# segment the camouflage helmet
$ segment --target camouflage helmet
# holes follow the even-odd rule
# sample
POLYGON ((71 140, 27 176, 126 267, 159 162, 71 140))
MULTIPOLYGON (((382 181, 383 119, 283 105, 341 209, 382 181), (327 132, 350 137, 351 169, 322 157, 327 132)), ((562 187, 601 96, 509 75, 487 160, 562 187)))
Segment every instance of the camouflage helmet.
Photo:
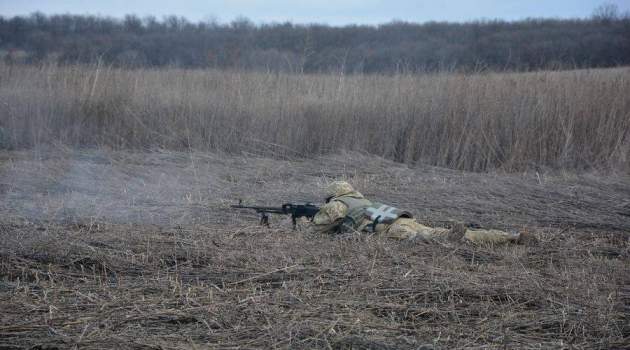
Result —
POLYGON ((326 198, 328 199, 337 197, 345 195, 351 193, 355 191, 353 187, 348 182, 344 181, 334 181, 327 186, 326 191, 326 198))

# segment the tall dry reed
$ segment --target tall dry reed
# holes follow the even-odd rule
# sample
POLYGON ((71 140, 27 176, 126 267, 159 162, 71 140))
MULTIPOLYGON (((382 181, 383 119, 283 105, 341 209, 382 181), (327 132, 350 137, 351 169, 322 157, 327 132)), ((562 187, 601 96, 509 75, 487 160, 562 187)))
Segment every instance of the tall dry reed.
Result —
POLYGON ((481 171, 495 169, 518 170, 534 166, 544 166, 574 170, 602 167, 627 170, 630 153, 630 68, 511 74, 488 73, 484 74, 379 75, 335 76, 169 69, 155 70, 134 70, 114 69, 104 66, 20 66, 0 65, 0 145, 10 148, 29 148, 54 143, 83 147, 195 149, 228 152, 272 153, 277 156, 307 156, 347 150, 357 150, 407 163, 417 162, 466 170, 481 171))

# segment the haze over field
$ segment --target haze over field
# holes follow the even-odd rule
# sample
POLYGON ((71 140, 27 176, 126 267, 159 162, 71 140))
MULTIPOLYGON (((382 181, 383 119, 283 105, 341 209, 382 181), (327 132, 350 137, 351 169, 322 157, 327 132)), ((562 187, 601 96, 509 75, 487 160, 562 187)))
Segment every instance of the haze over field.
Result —
MULTIPOLYGON (((344 0, 340 1, 326 0, 314 1, 300 0, 296 1, 288 0, 217 0, 213 1, 195 0, 178 1, 156 0, 140 0, 136 1, 114 0, 107 1, 89 0, 70 0, 66 1, 38 0, 20 2, 3 0, 0 4, 0 13, 6 16, 23 15, 38 11, 48 14, 70 13, 75 14, 88 14, 120 17, 132 13, 142 16, 149 15, 159 16, 170 15, 178 15, 194 21, 216 19, 222 22, 231 20, 239 16, 245 16, 256 22, 276 22, 291 21, 297 23, 325 23, 333 25, 358 24, 377 24, 391 21, 393 19, 415 22, 436 21, 469 21, 483 18, 513 20, 535 17, 556 18, 582 18, 590 16, 595 8, 603 3, 601 0, 558 0, 554 1, 486 0, 475 1, 467 0, 457 0, 445 2, 404 0, 387 1, 383 0, 344 0)), ((621 12, 630 11, 630 2, 623 0, 612 0, 605 3, 616 5, 621 12)))

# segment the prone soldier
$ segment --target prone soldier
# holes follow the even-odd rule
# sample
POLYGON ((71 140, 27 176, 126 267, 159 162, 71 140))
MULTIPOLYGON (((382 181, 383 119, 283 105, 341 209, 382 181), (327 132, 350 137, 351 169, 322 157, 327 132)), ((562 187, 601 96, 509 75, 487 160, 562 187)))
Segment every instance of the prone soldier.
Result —
POLYGON ((313 230, 320 233, 361 232, 372 232, 387 237, 402 240, 406 239, 427 241, 444 239, 449 240, 455 240, 464 239, 476 243, 522 243, 526 237, 518 232, 509 232, 491 229, 478 229, 468 228, 461 224, 455 224, 452 229, 440 228, 435 228, 423 225, 415 221, 410 213, 381 203, 370 201, 352 187, 347 181, 335 181, 328 185, 326 203, 315 215, 313 219, 313 230))

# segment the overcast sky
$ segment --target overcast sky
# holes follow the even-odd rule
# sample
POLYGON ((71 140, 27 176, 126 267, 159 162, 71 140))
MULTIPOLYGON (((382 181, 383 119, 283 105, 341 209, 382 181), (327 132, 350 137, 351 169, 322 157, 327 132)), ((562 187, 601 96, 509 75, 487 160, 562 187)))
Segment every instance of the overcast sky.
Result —
POLYGON ((171 14, 183 16, 193 21, 215 19, 221 22, 228 22, 239 16, 244 16, 257 23, 290 21, 298 23, 327 23, 333 25, 340 25, 352 23, 373 24, 388 22, 394 19, 414 22, 437 21, 463 21, 498 18, 508 20, 513 20, 531 17, 552 17, 561 18, 590 16, 594 8, 605 2, 617 5, 622 13, 630 10, 630 0, 382 0, 176 0, 0 0, 0 15, 5 16, 23 15, 38 11, 48 14, 70 13, 75 14, 94 14, 120 17, 132 13, 140 16, 153 15, 159 18, 171 14))

